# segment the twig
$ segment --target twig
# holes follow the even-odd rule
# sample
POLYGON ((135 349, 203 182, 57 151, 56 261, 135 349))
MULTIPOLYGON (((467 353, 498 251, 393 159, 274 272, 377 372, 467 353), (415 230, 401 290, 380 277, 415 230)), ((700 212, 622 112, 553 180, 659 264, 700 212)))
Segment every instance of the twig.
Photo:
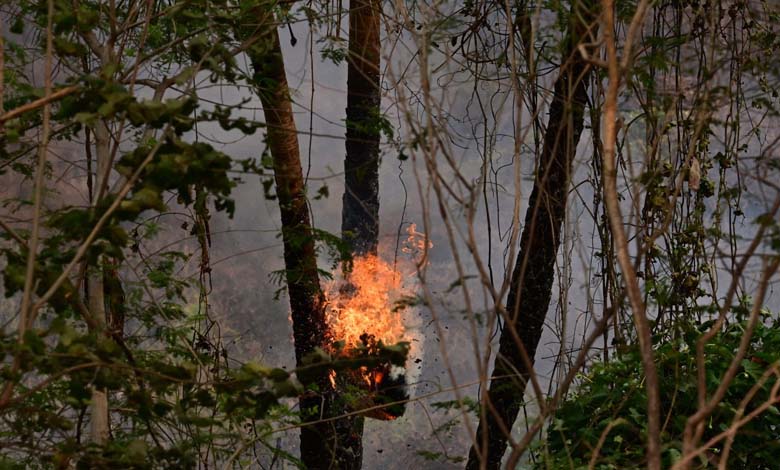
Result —
MULTIPOLYGON (((43 106, 42 127, 41 140, 39 144, 38 159, 35 177, 35 185, 33 199, 32 229, 30 238, 27 244, 27 257, 25 277, 19 317, 17 339, 20 346, 24 343, 26 330, 31 323, 32 312, 30 305, 34 288, 35 266, 40 227, 41 210, 48 143, 50 132, 50 100, 46 100, 43 106)), ((53 0, 48 0, 46 48, 46 53, 44 66, 45 98, 50 97, 52 90, 52 81, 51 77, 52 67, 53 41, 53 0)), ((8 402, 13 391, 14 381, 8 379, 0 395, 0 407, 8 402)), ((22 364, 21 351, 14 354, 12 366, 13 374, 18 371, 22 364)))
MULTIPOLYGON (((45 96, 0 115, 0 125, 25 113, 43 106, 48 106, 51 102, 56 101, 75 92, 81 88, 75 85, 72 85, 58 90, 52 93, 50 89, 45 96)), ((0 86, 0 91, 3 89, 0 86)))
POLYGON ((27 246, 27 243, 14 229, 1 219, 0 220, 0 227, 4 230, 15 240, 20 244, 25 247, 27 246))
MULTIPOLYGON (((617 257, 623 275, 637 333, 642 363, 646 378, 648 427, 647 446, 648 470, 661 470, 660 429, 660 414, 661 408, 657 372, 653 357, 652 338, 643 297, 630 256, 617 193, 617 177, 615 148, 617 135, 617 110, 618 94, 621 84, 621 68, 618 61, 614 31, 614 0, 602 0, 603 12, 604 30, 608 67, 608 86, 604 105, 603 184, 604 199, 617 257)), ((645 9, 640 5, 635 14, 630 30, 633 35, 644 14, 645 9)), ((627 38, 623 53, 625 62, 630 53, 630 40, 627 38)))
MULTIPOLYGON (((694 452, 694 447, 704 432, 704 423, 725 396, 728 389, 739 370, 749 347, 755 327, 759 320, 760 313, 769 281, 780 265, 780 258, 775 258, 763 271, 761 280, 758 286, 758 290, 745 331, 741 337, 739 346, 728 368, 721 379, 717 388, 707 403, 701 403, 696 413, 689 417, 686 423, 683 439, 683 456, 694 452)), ((697 364, 703 360, 703 345, 701 338, 697 344, 697 364)), ((706 392, 706 388, 700 388, 699 393, 706 392)), ((728 304, 723 306, 728 309, 728 304)), ((686 464, 681 468, 687 468, 686 464)))

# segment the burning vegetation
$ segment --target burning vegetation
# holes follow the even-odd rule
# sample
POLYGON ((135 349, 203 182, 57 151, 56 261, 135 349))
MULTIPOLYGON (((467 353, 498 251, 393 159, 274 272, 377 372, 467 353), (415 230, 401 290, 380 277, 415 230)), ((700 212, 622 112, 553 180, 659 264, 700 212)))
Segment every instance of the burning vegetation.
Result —
POLYGON ((344 342, 345 348, 350 349, 365 343, 364 339, 370 339, 392 345, 402 340, 404 335, 403 312, 394 307, 394 299, 399 299, 403 294, 401 283, 401 274, 395 271, 391 265, 376 255, 369 254, 354 259, 352 269, 345 278, 335 282, 327 289, 328 309, 327 320, 335 340, 344 342))
MULTIPOLYGON (((378 357, 384 347, 408 341, 405 321, 410 309, 408 299, 415 294, 415 268, 409 258, 425 259, 425 254, 430 245, 412 223, 407 231, 408 235, 402 250, 407 256, 397 264, 388 262, 376 254, 368 254, 353 258, 350 270, 327 286, 325 290, 328 305, 327 319, 333 341, 333 353, 348 358, 367 358, 378 357)), ((391 406, 381 409, 374 409, 378 405, 407 400, 405 369, 393 366, 388 362, 380 362, 373 366, 361 366, 348 376, 339 377, 335 371, 331 371, 330 377, 333 388, 359 387, 366 396, 356 400, 356 409, 372 408, 365 416, 386 420, 394 419, 403 414, 404 406, 391 406)))

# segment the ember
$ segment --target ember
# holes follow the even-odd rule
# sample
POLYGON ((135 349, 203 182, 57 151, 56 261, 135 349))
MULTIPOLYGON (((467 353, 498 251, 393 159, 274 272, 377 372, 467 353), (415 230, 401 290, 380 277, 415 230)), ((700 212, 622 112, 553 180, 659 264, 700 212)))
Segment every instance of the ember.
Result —
MULTIPOLYGON (((355 387, 362 389, 364 393, 359 395, 350 406, 353 410, 364 410, 363 416, 381 420, 393 420, 404 414, 405 408, 404 402, 410 397, 407 392, 405 370, 401 367, 394 366, 387 360, 374 365, 370 366, 362 366, 356 369, 338 373, 331 371, 330 382, 334 389, 348 390, 355 387)), ((375 359, 382 356, 382 345, 372 336, 364 334, 360 336, 361 346, 350 350, 342 349, 335 352, 347 357, 358 358, 375 359)))

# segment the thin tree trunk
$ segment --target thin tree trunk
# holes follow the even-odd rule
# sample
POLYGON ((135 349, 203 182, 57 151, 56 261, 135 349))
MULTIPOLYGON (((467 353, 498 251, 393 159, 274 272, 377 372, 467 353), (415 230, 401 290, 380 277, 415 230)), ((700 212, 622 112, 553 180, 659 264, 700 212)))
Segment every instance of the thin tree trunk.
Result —
POLYGON ((631 46, 635 36, 641 27, 648 5, 647 1, 643 0, 638 4, 624 41, 623 59, 619 64, 614 34, 614 1, 604 0, 602 4, 605 31, 604 36, 607 55, 608 83, 604 106, 603 172, 602 177, 604 200, 615 251, 624 281, 634 321, 644 374, 644 379, 647 395, 647 470, 660 470, 662 465, 661 458, 661 404, 658 374, 654 361, 651 327, 648 319, 641 289, 628 250, 628 242, 623 223, 617 191, 617 177, 615 145, 617 137, 618 95, 621 84, 621 69, 626 70, 631 57, 631 46))
MULTIPOLYGON (((110 422, 108 396, 106 390, 94 388, 91 393, 90 414, 90 442, 102 446, 108 443, 110 422)), ((99 261, 97 266, 87 268, 92 271, 88 276, 88 304, 89 312, 95 324, 98 335, 106 332, 106 313, 104 291, 104 276, 99 261)), ((111 157, 110 132, 105 122, 99 121, 94 129, 95 143, 96 169, 98 188, 107 186, 107 179, 109 171, 111 157)), ((93 199, 93 205, 97 205, 100 199, 100 189, 98 192, 91 195, 93 199)))
POLYGON ((351 243, 354 254, 358 255, 377 252, 378 236, 379 186, 378 179, 380 134, 379 130, 380 104, 380 26, 381 2, 377 0, 354 0, 350 6, 349 19, 350 25, 349 42, 346 123, 345 192, 343 197, 342 230, 345 240, 351 243))
MULTIPOLYGON (((307 203, 297 135, 278 33, 270 12, 263 11, 252 22, 261 26, 254 32, 259 37, 247 51, 254 70, 254 82, 263 107, 267 128, 267 141, 273 162, 276 190, 281 216, 287 286, 293 322, 296 362, 301 367, 306 356, 327 344, 328 330, 325 317, 324 300, 319 281, 314 240, 307 203)), ((304 425, 300 431, 301 459, 309 470, 334 468, 334 438, 333 423, 328 422, 304 425)), ((328 394, 310 392, 300 398, 300 407, 304 422, 315 422, 326 416, 329 405, 328 394)), ((318 390, 323 391, 330 389, 328 377, 324 374, 315 380, 318 390)))
POLYGON ((479 423, 476 442, 480 444, 480 448, 471 447, 466 469, 499 469, 508 438, 504 430, 510 430, 520 410, 527 382, 532 371, 528 370, 523 359, 523 351, 532 363, 539 342, 550 301, 561 227, 564 218, 572 163, 582 130, 590 68, 577 49, 593 25, 595 17, 593 1, 573 3, 560 73, 555 85, 542 152, 521 237, 520 248, 513 272, 506 306, 510 316, 505 323, 487 397, 488 403, 483 403, 485 411, 479 423))
MULTIPOLYGON (((90 411, 90 442, 97 445, 102 446, 108 443, 109 435, 109 411, 108 397, 105 389, 93 388, 91 392, 90 411)), ((93 273, 89 276, 88 289, 88 303, 90 314, 100 329, 105 329, 105 307, 102 274, 98 271, 97 273, 93 273)), ((100 270, 97 267, 93 269, 100 270)))
MULTIPOLYGON (((377 119, 380 115, 380 26, 381 4, 380 0, 355 0, 350 3, 349 20, 349 42, 346 125, 345 191, 343 198, 342 221, 342 238, 350 244, 352 255, 377 255, 379 224, 379 184, 378 179, 380 134, 377 119)), ((364 417, 356 415, 340 419, 334 422, 336 433, 336 459, 339 469, 356 470, 362 468, 364 417)), ((345 414, 348 410, 336 391, 333 395, 331 416, 345 414)), ((349 295, 352 289, 343 289, 342 295, 349 295)))

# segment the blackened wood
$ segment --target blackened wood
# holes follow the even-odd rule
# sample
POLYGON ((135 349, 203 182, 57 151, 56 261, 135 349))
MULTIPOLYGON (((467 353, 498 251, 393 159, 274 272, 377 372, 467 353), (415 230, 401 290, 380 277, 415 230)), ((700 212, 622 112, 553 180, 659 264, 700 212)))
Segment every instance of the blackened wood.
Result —
POLYGON ((346 123, 345 192, 343 197, 342 230, 345 240, 351 243, 354 254, 376 253, 378 240, 379 185, 378 181, 380 130, 380 26, 381 2, 377 0, 355 0, 350 5, 349 20, 350 24, 349 41, 346 123))
MULTIPOLYGON (((343 198, 342 219, 342 237, 348 243, 354 256, 377 253, 379 225, 378 216, 379 207, 378 180, 380 135, 378 121, 380 114, 380 24, 381 4, 380 0, 355 0, 350 3, 349 20, 349 41, 346 122, 345 190, 343 198)), ((364 417, 357 415, 336 420, 336 459, 341 470, 359 470, 362 466, 364 417)), ((332 412, 333 416, 345 414, 350 406, 334 393, 332 412)), ((348 379, 342 386, 350 386, 348 379)), ((343 291, 348 296, 349 288, 343 291)))

